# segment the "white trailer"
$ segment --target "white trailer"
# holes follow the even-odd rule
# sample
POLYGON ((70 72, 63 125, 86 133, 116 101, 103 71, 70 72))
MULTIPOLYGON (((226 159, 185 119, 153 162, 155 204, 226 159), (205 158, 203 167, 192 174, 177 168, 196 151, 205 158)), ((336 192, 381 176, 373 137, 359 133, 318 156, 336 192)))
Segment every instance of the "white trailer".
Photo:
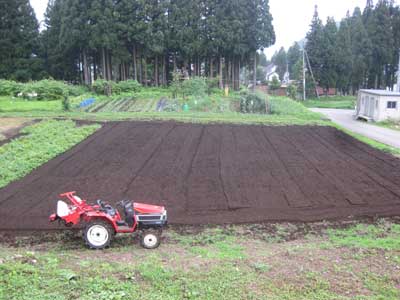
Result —
POLYGON ((400 120, 400 92, 395 92, 383 90, 368 90, 360 90, 358 94, 355 117, 358 119, 363 119, 369 121, 379 122, 384 121, 389 119, 394 120, 400 120))

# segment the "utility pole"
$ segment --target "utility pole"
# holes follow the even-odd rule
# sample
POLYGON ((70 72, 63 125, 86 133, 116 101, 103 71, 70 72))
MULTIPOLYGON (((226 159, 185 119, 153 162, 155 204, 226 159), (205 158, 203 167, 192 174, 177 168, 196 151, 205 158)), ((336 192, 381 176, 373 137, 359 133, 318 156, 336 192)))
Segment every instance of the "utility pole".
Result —
POLYGON ((399 63, 397 75, 397 92, 400 92, 400 49, 399 51, 399 63))
POLYGON ((303 46, 303 58, 302 56, 303 64, 303 101, 307 100, 306 99, 306 79, 305 74, 306 76, 305 61, 305 52, 304 43, 303 46))

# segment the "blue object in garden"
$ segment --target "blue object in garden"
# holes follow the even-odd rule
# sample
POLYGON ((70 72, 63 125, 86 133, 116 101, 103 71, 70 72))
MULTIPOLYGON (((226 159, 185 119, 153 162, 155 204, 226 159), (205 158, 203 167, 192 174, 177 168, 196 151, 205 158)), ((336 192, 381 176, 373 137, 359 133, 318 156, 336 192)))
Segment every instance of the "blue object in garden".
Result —
POLYGON ((184 112, 188 112, 189 110, 189 106, 186 102, 183 106, 183 110, 184 112))
POLYGON ((157 104, 156 111, 163 111, 166 106, 168 101, 167 100, 166 98, 163 98, 159 100, 157 104))
POLYGON ((93 98, 88 98, 90 99, 86 99, 80 103, 78 107, 81 108, 82 108, 92 105, 95 101, 95 99, 93 98))

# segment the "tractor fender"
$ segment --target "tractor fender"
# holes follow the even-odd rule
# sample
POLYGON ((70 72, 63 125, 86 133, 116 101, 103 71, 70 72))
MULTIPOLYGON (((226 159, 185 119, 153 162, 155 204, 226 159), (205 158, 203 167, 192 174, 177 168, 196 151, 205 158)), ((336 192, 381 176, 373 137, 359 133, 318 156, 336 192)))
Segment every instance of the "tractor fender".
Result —
POLYGON ((106 214, 102 212, 87 212, 86 214, 85 212, 84 218, 83 216, 85 222, 88 223, 95 220, 99 220, 108 222, 111 225, 115 233, 117 230, 117 225, 113 218, 106 214))

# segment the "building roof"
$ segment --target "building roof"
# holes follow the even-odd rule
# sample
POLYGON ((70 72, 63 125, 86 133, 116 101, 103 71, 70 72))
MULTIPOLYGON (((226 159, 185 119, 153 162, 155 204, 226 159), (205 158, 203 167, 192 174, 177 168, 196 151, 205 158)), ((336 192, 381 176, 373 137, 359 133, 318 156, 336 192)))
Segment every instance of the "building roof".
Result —
POLYGON ((365 89, 364 89, 363 89, 359 91, 375 95, 382 96, 396 96, 400 97, 400 92, 396 92, 384 90, 365 89))

